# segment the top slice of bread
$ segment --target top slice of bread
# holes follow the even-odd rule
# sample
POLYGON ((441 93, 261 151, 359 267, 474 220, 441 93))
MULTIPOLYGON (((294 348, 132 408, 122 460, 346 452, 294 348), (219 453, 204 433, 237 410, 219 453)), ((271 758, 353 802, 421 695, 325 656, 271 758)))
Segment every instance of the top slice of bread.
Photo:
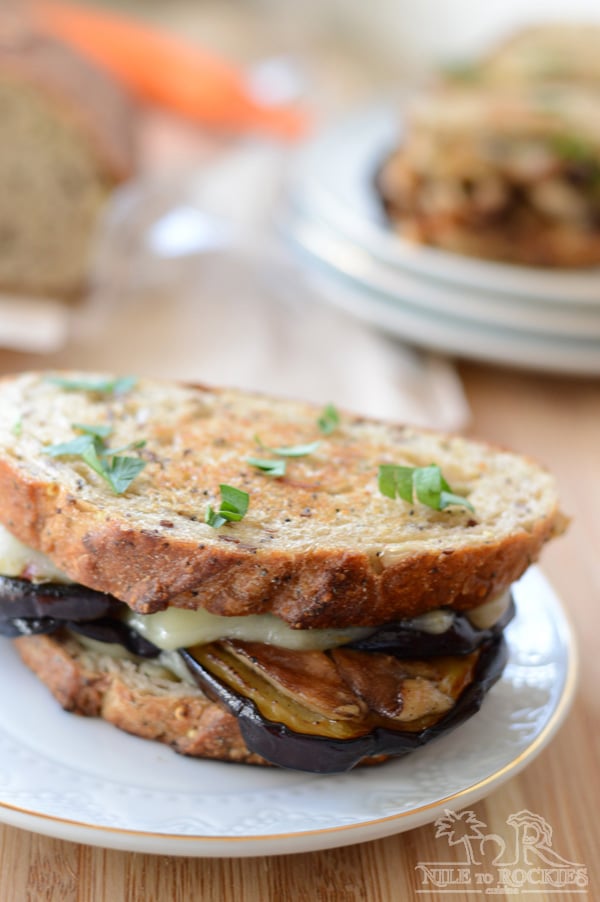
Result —
MULTIPOLYGON (((41 374, 29 373, 0 380, 0 522, 24 543, 43 552, 75 581, 113 595, 144 614, 167 607, 206 608, 216 614, 233 615, 272 612, 298 628, 376 625, 445 605, 470 609, 503 592, 539 554, 542 544, 563 528, 554 479, 533 460, 471 440, 341 413, 339 426, 329 435, 321 435, 317 425, 320 410, 313 405, 241 392, 142 380, 123 395, 65 390, 41 374), (76 437, 73 424, 112 425, 109 445, 116 448, 141 439, 147 443, 139 453, 147 465, 122 495, 115 495, 108 484, 77 457, 50 457, 44 448, 76 437), (379 464, 422 466, 437 463, 454 492, 467 495, 476 512, 454 506, 442 511, 385 497, 377 490, 379 464), (250 507, 243 520, 215 529, 204 522, 207 505, 219 508, 221 483, 247 491, 250 507), (245 462, 247 457, 271 457, 268 449, 320 440, 320 446, 305 457, 287 458, 287 473, 282 479, 266 475, 245 462)), ((91 374, 61 374, 74 378, 91 378, 91 374)))

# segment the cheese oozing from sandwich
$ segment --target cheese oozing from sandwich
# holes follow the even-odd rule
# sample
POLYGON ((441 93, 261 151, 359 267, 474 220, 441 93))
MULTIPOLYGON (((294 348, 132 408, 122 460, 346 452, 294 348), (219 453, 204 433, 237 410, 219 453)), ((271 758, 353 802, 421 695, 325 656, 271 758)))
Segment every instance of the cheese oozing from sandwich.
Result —
POLYGON ((51 560, 41 552, 37 551, 22 543, 11 533, 4 526, 0 525, 0 574, 7 577, 18 578, 25 578, 35 583, 52 582, 67 584, 73 583, 71 579, 53 564, 51 560))
MULTIPOLYGON (((203 609, 189 610, 174 607, 152 614, 140 614, 126 609, 124 618, 130 627, 164 652, 225 639, 258 642, 294 650, 326 650, 363 639, 374 631, 373 627, 298 630, 290 627, 278 617, 272 614, 236 616, 222 616, 213 614, 203 609)), ((0 525, 0 575, 16 578, 25 578, 35 583, 50 582, 69 584, 73 581, 45 555, 23 544, 4 527, 0 525)), ((508 591, 465 614, 477 629, 488 629, 496 623, 508 608, 510 595, 508 591)), ((451 627, 455 612, 441 607, 407 621, 416 629, 433 634, 441 634, 451 627)))

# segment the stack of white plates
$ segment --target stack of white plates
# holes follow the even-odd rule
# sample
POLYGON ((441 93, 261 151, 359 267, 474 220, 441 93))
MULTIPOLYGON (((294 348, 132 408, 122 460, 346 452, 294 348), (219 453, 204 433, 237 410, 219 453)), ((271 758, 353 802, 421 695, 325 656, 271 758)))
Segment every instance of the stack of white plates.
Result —
POLYGON ((600 268, 581 270, 551 270, 477 260, 407 242, 392 232, 385 220, 374 186, 375 174, 384 157, 400 141, 399 114, 389 105, 367 110, 321 134, 300 153, 290 184, 282 228, 294 246, 308 258, 323 281, 329 299, 375 325, 416 344, 470 358, 549 371, 578 374, 600 374, 600 268))

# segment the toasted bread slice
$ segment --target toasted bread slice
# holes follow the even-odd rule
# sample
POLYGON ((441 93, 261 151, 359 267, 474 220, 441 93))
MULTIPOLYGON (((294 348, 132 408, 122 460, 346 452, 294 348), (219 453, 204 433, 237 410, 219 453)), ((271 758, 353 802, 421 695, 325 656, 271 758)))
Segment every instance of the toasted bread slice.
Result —
MULTIPOLYGON (((42 374, 28 373, 0 381, 0 522, 21 541, 49 556, 72 580, 115 596, 143 614, 173 606, 206 609, 225 616, 270 612, 301 628, 376 625, 447 605, 459 609, 473 608, 500 594, 536 559, 544 542, 563 528, 554 480, 541 466, 525 457, 467 439, 341 413, 339 425, 327 436, 318 431, 319 408, 301 402, 275 399, 248 393, 141 380, 124 393, 67 389, 42 374), (121 495, 78 456, 50 456, 48 446, 73 440, 79 433, 73 424, 112 427, 107 443, 115 449, 144 439, 145 447, 128 453, 141 456, 146 465, 121 495), (467 496, 475 512, 456 505, 440 510, 383 496, 377 487, 380 464, 422 466, 438 464, 454 492, 467 496), (221 483, 249 494, 249 508, 243 520, 214 528, 205 522, 206 507, 219 508, 221 483), (246 462, 250 457, 286 460, 286 474, 276 479, 246 462), (321 442, 302 457, 283 457, 267 449, 321 442)), ((69 373, 64 378, 88 380, 102 377, 69 373)))
POLYGON ((248 750, 241 736, 236 718, 218 705, 208 700, 200 689, 177 679, 175 675, 157 663, 116 658, 87 648, 75 639, 62 634, 27 636, 13 641, 23 661, 46 685, 63 708, 73 713, 91 717, 99 717, 125 731, 141 737, 165 743, 179 753, 194 757, 258 764, 265 764, 264 759, 248 750))

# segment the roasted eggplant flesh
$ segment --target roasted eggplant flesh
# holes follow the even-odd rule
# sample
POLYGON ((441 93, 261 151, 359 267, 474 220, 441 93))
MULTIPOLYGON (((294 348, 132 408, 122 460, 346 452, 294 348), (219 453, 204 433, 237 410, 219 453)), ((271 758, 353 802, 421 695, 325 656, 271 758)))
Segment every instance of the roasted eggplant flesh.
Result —
POLYGON ((416 730, 430 726, 452 707, 463 688, 471 681, 478 653, 469 656, 440 658, 435 661, 401 661, 391 656, 337 648, 331 652, 313 651, 293 651, 255 643, 225 641, 194 647, 186 650, 194 660, 237 694, 251 700, 263 719, 279 722, 295 732, 345 739, 363 735, 381 725, 391 729, 416 730))
POLYGON ((280 652, 276 659, 263 653, 267 647, 256 644, 226 641, 180 651, 191 673, 208 696, 226 706, 237 718, 247 746, 277 766, 322 773, 345 772, 364 758, 382 755, 402 756, 459 723, 478 710, 485 693, 500 676, 506 660, 506 646, 500 637, 467 656, 454 656, 425 661, 401 661, 390 656, 340 649, 330 652, 280 652), (297 670, 298 661, 283 662, 282 657, 306 655, 327 657, 329 663, 305 661, 306 672, 314 674, 312 691, 292 692, 291 676, 297 670), (381 678, 392 666, 395 677, 381 678))

